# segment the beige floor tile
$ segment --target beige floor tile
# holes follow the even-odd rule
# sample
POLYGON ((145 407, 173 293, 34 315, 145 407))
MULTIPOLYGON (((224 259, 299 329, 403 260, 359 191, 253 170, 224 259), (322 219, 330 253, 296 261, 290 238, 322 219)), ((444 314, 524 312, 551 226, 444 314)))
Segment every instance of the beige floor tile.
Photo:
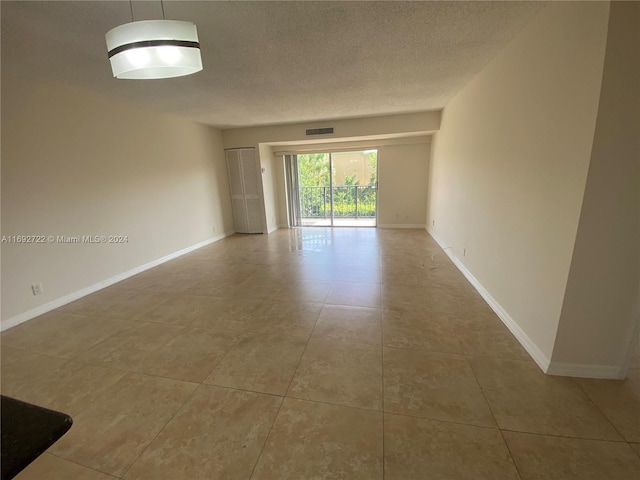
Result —
POLYGON ((381 480, 383 476, 382 413, 352 408, 285 398, 282 407, 252 476, 252 480, 289 480, 312 479, 353 480, 358 479, 381 480))
POLYGON ((131 288, 132 286, 145 289, 153 292, 174 294, 183 292, 192 286, 197 281, 192 272, 188 269, 173 268, 167 264, 163 264, 157 269, 151 269, 115 285, 118 287, 131 288))
POLYGON ((199 296, 203 296, 226 297, 236 295, 240 289, 239 284, 247 278, 243 276, 242 280, 233 281, 228 278, 221 278, 216 276, 214 277, 209 277, 199 278, 192 283, 188 288, 184 289, 181 293, 188 295, 199 296))
POLYGON ((341 258, 335 253, 324 253, 312 252, 307 258, 305 265, 325 265, 340 266, 341 264, 339 260, 341 258))
POLYGON ((518 468, 522 480, 635 480, 640 479, 640 459, 626 443, 567 438, 528 434, 513 432, 504 432, 505 439, 518 468))
POLYGON ((143 358, 130 367, 138 372, 181 380, 201 383, 239 340, 239 336, 230 333, 207 329, 191 327, 187 327, 178 333, 159 349, 148 352, 143 358))
POLYGON ((433 287, 415 286, 395 285, 383 284, 382 293, 382 307, 397 310, 413 310, 455 314, 459 314, 462 308, 461 299, 457 292, 453 292, 449 289, 433 287))
POLYGON ((291 302, 318 303, 323 303, 327 296, 331 287, 331 283, 324 282, 306 281, 301 281, 299 282, 287 283, 275 294, 270 298, 273 300, 291 302))
POLYGON ((530 360, 530 356, 505 325, 497 318, 480 320, 480 319, 453 322, 454 328, 453 335, 458 341, 463 353, 471 355, 488 356, 500 358, 509 358, 519 360, 530 360))
POLYGON ((108 390, 95 402, 74 418, 73 427, 49 450, 55 455, 115 476, 121 476, 129 466, 144 450, 195 390, 198 384, 136 374, 129 374, 108 390))
POLYGON ((359 253, 358 249, 352 247, 352 252, 339 252, 335 254, 336 264, 344 266, 349 266, 371 268, 380 268, 380 262, 379 255, 375 254, 371 254, 359 253))
POLYGON ((356 306, 380 308, 380 284, 375 283, 335 282, 332 286, 330 291, 325 301, 326 304, 356 306))
POLYGON ((425 286, 435 286, 444 288, 460 290, 467 293, 475 292, 475 290, 461 272, 453 265, 441 265, 436 268, 425 268, 419 277, 418 281, 418 285, 425 286))
POLYGON ((116 286, 112 286, 71 303, 61 308, 61 310, 82 315, 101 317, 119 318, 123 319, 134 320, 138 319, 146 313, 158 305, 163 303, 167 300, 167 296, 161 293, 144 290, 125 290, 116 286))
POLYGON ((316 325, 313 331, 313 337, 340 341, 373 344, 381 344, 381 321, 382 315, 380 309, 363 307, 325 305, 322 309, 316 325))
POLYGON ((419 286, 419 274, 413 269, 405 267, 405 269, 397 269, 386 267, 381 270, 380 283, 387 285, 410 286, 419 286))
POLYGON ((380 346, 355 343, 349 343, 311 338, 287 394, 293 397, 349 406, 378 410, 382 409, 382 362, 380 346))
MULTIPOLYGON (((92 366, 72 361, 68 361, 54 370, 48 370, 46 375, 29 376, 19 393, 22 399, 31 403, 69 414, 73 417, 85 409, 102 394, 126 375, 125 371, 92 366)), ((12 381, 8 377, 7 381, 10 386, 12 381)), ((3 370, 3 384, 5 379, 3 370)))
POLYGON ((383 337, 385 346, 403 348, 422 349, 439 352, 456 353, 463 353, 456 334, 456 326, 449 315, 441 313, 425 311, 421 312, 406 310, 392 310, 386 309, 383 313, 383 337))
POLYGON ((205 379, 204 383, 264 393, 279 395, 284 395, 295 371, 306 344, 306 339, 292 336, 276 335, 247 334, 239 340, 227 354, 217 364, 209 376, 205 379))
POLYGON ((341 267, 329 264, 325 265, 313 264, 304 263, 296 266, 295 270, 291 270, 286 276, 287 283, 306 282, 331 283, 336 277, 340 268, 341 267))
POLYGON ((46 355, 64 358, 71 358, 79 353, 88 349, 117 332, 121 332, 129 328, 129 322, 107 318, 90 317, 71 314, 55 310, 10 329, 2 334, 2 345, 29 350, 46 355))
POLYGON ((185 328, 181 326, 142 322, 135 322, 129 329, 115 334, 79 355, 74 359, 89 364, 132 371, 137 371, 145 360, 148 354, 160 348, 181 331, 185 328))
POLYGON ((207 323, 210 319, 218 310, 220 300, 206 296, 182 295, 171 295, 165 303, 154 308, 149 312, 140 318, 144 321, 180 325, 188 325, 195 322, 201 325, 207 323))
POLYGON ((375 264, 367 265, 343 265, 339 267, 336 280, 340 282, 373 283, 381 283, 382 276, 381 275, 381 270, 377 261, 375 264))
POLYGON ((112 480, 118 478, 88 468, 47 453, 39 457, 19 474, 15 478, 15 480, 112 480))
POLYGON ((258 333, 269 334, 298 336, 308 338, 314 327, 322 309, 322 304, 305 303, 287 302, 280 301, 266 303, 259 315, 254 317, 254 321, 245 323, 245 331, 250 330, 258 333))
POLYGON ((384 347, 384 412, 395 413, 479 426, 496 427, 488 406, 466 358, 461 355, 439 353, 416 350, 389 348, 384 347))
POLYGON ((238 288, 232 295, 238 298, 249 298, 256 299, 273 300, 279 294, 281 290, 286 289, 288 285, 284 280, 266 282, 258 277, 250 277, 238 285, 238 288))
POLYGON ((213 297, 208 306, 209 311, 207 315, 198 316, 189 326, 209 328, 219 331, 240 332, 246 332, 247 328, 253 325, 259 325, 264 315, 264 311, 271 303, 261 299, 251 299, 235 297, 213 297))
POLYGON ((499 430, 427 420, 389 414, 385 414, 384 434, 385 456, 385 479, 390 480, 427 479, 520 480, 513 462, 499 430))
POLYGON ((124 476, 126 480, 169 479, 248 479, 257 460, 282 401, 281 397, 202 385, 145 451, 124 476))
POLYGON ((589 397, 611 422, 628 442, 640 442, 640 369, 630 369, 626 380, 615 380, 575 379, 589 397))
POLYGON ((0 385, 3 395, 9 396, 33 403, 39 399, 34 398, 34 386, 36 386, 42 381, 46 381, 56 370, 68 361, 64 359, 51 357, 34 353, 26 350, 22 350, 2 345, 1 352, 1 380, 0 385))
POLYGON ((413 267, 424 268, 427 262, 423 256, 414 254, 416 249, 406 248, 405 253, 402 252, 402 247, 398 245, 388 249, 394 254, 388 254, 385 250, 380 257, 380 263, 382 268, 385 269, 391 267, 402 268, 413 267))
POLYGON ((474 371, 500 428, 523 432, 608 440, 621 440, 620 436, 606 419, 571 378, 545 375, 532 361, 522 361, 499 359, 484 357, 476 357, 470 360, 474 371))

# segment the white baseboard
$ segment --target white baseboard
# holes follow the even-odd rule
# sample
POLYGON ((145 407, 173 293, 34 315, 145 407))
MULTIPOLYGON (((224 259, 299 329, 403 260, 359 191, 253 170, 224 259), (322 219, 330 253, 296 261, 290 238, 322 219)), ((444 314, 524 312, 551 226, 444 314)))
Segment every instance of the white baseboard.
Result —
POLYGON ((269 234, 279 229, 281 227, 278 225, 275 226, 270 229, 267 229, 267 234, 269 234))
POLYGON ((552 361, 545 373, 552 375, 576 377, 604 379, 624 379, 626 375, 622 371, 621 367, 615 366, 589 365, 581 364, 573 364, 557 362, 552 361))
POLYGON ((610 366, 554 362, 549 359, 504 309, 489 293, 473 275, 459 260, 452 252, 451 248, 447 246, 427 226, 426 230, 450 258, 457 267, 480 294, 543 371, 545 373, 550 375, 605 379, 623 379, 626 375, 626 369, 615 366, 610 366))
POLYGON ((522 329, 515 321, 491 295, 474 276, 459 260, 452 252, 451 248, 447 246, 427 227, 426 230, 450 258, 456 266, 483 298, 505 325, 521 344, 538 365, 545 373, 549 373, 550 360, 522 329))
POLYGON ((186 254, 234 234, 235 232, 231 231, 211 238, 142 265, 64 296, 9 318, 1 323, 0 331, 4 331, 34 318, 55 309, 102 289, 149 269, 173 259, 186 254))
POLYGON ((395 229, 399 228, 416 229, 424 229, 426 225, 422 224, 378 224, 377 227, 380 228, 384 228, 395 229))

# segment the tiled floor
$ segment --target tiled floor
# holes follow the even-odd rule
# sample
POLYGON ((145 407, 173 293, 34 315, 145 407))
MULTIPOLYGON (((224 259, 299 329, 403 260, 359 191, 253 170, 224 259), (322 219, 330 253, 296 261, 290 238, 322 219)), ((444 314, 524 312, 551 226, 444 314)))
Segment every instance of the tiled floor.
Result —
POLYGON ((2 333, 2 393, 72 414, 75 423, 68 433, 18 477, 22 480, 105 479, 328 479, 449 480, 551 479, 638 480, 640 472, 640 357, 625 382, 546 377, 425 231, 311 228, 277 231, 268 236, 233 236, 160 266, 2 333))

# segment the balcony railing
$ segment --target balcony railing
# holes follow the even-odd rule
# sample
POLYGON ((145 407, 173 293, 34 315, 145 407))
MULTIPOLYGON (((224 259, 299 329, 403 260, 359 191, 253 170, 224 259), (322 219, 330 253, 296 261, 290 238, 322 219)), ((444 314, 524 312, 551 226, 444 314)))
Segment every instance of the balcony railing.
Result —
POLYGON ((377 189, 375 185, 350 185, 346 186, 318 186, 300 187, 301 218, 331 218, 331 192, 333 189, 333 204, 334 218, 376 218, 376 201, 377 189))

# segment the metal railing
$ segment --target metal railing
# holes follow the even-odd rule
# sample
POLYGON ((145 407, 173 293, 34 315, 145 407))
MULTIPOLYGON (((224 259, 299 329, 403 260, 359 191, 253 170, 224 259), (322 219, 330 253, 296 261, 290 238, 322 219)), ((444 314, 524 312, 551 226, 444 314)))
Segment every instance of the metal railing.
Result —
POLYGON ((300 187, 301 218, 331 218, 331 190, 333 190, 333 202, 334 218, 376 218, 376 203, 377 189, 376 185, 349 185, 345 186, 333 186, 312 186, 300 187))

